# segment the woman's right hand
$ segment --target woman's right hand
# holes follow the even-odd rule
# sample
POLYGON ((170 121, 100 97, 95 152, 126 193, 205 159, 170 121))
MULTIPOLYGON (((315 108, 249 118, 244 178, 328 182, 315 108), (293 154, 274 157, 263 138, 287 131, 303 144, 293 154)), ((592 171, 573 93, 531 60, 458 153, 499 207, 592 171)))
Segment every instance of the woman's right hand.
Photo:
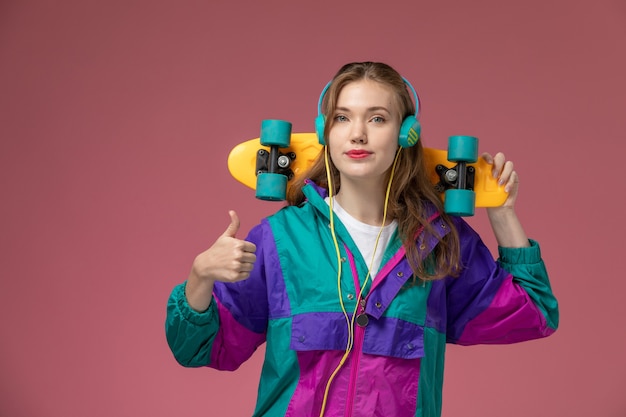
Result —
POLYGON ((211 247, 197 256, 193 263, 191 272, 187 281, 185 293, 189 304, 194 310, 205 311, 210 305, 214 281, 231 282, 241 281, 248 278, 256 260, 256 247, 253 243, 235 238, 241 224, 235 211, 229 211, 231 222, 224 233, 219 237, 211 247))
POLYGON ((192 273, 202 280, 230 282, 239 281, 248 278, 253 267, 256 257, 255 253, 256 247, 253 243, 235 238, 241 224, 235 211, 229 211, 231 222, 224 233, 220 236, 210 248, 196 257, 193 264, 192 273))

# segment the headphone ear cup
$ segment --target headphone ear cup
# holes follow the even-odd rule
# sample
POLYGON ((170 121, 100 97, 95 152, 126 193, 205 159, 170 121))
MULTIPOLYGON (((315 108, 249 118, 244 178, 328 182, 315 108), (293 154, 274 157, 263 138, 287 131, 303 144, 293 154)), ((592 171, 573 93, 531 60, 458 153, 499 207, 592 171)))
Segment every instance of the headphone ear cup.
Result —
POLYGON ((318 139, 319 143, 324 146, 326 145, 325 140, 324 134, 325 128, 325 117, 322 113, 316 117, 315 124, 316 132, 318 139))
POLYGON ((398 141, 399 146, 405 148, 412 147, 418 142, 421 130, 421 126, 419 122, 415 116, 407 116, 403 121, 400 130, 398 141))

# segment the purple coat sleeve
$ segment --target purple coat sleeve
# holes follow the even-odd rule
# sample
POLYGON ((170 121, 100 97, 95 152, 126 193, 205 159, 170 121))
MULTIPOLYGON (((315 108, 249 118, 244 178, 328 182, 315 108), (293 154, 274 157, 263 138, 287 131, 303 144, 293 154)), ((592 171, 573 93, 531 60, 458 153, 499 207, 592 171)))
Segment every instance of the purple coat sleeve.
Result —
POLYGON ((500 259, 496 261, 476 233, 463 221, 459 221, 459 230, 461 241, 463 269, 461 275, 456 278, 448 278, 446 285, 447 315, 447 342, 464 345, 481 344, 507 344, 545 337, 553 333, 558 325, 558 306, 550 286, 546 269, 537 243, 530 240, 531 246, 527 248, 499 248, 500 259))

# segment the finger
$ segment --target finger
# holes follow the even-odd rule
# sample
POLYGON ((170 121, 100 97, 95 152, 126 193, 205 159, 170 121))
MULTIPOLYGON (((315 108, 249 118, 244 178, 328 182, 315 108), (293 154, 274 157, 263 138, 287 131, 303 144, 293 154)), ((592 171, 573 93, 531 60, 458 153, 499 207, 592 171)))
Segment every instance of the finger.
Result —
POLYGON ((493 174, 494 178, 499 178, 501 175, 506 161, 505 157, 503 153, 499 152, 493 158, 493 174))
POLYGON ((481 157, 489 164, 493 164, 493 159, 492 155, 486 152, 481 155, 481 157))
POLYGON ((231 210, 229 212, 230 219, 231 217, 231 222, 222 236, 235 237, 240 227, 240 221, 235 211, 231 210))
POLYGON ((240 257, 239 261, 243 263, 249 263, 254 264, 256 261, 256 256, 254 252, 243 252, 240 257))
POLYGON ((240 280, 244 280, 249 278, 250 276, 250 272, 242 271, 240 272, 239 273, 237 279, 240 280))
POLYGON ((505 160, 504 154, 500 152, 493 156, 489 153, 485 152, 481 156, 488 164, 492 165, 492 176, 497 180, 501 175, 501 173, 505 160))
POLYGON ((254 268, 254 264, 252 263, 241 263, 240 268, 239 267, 240 272, 251 272, 254 268))
POLYGON ((513 167, 513 163, 510 161, 506 161, 498 168, 497 173, 494 167, 494 177, 498 180, 498 184, 501 186, 509 182, 512 172, 514 172, 513 167))
POLYGON ((246 253, 254 254, 256 251, 256 246, 254 243, 246 241, 243 241, 242 248, 242 250, 246 253))
POLYGON ((505 187, 505 191, 509 193, 515 189, 515 190, 518 188, 519 184, 519 177, 516 171, 512 171, 510 175, 509 179, 505 187))
POLYGON ((514 172, 514 165, 512 161, 506 161, 502 169, 502 171, 500 175, 500 181, 499 181, 501 185, 505 183, 510 181, 514 172))
POLYGON ((234 238, 232 248, 239 256, 243 257, 247 255, 252 258, 256 258, 255 251, 256 253, 256 245, 253 243, 245 240, 241 240, 234 238))

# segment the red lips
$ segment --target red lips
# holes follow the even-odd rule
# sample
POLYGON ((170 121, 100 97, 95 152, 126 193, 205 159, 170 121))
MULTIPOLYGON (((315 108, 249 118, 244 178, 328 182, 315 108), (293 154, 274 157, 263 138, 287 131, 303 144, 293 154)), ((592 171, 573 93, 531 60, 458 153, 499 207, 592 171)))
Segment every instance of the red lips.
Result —
POLYGON ((347 156, 354 159, 359 159, 364 158, 372 154, 370 152, 363 150, 358 149, 354 149, 347 152, 346 153, 347 156))

